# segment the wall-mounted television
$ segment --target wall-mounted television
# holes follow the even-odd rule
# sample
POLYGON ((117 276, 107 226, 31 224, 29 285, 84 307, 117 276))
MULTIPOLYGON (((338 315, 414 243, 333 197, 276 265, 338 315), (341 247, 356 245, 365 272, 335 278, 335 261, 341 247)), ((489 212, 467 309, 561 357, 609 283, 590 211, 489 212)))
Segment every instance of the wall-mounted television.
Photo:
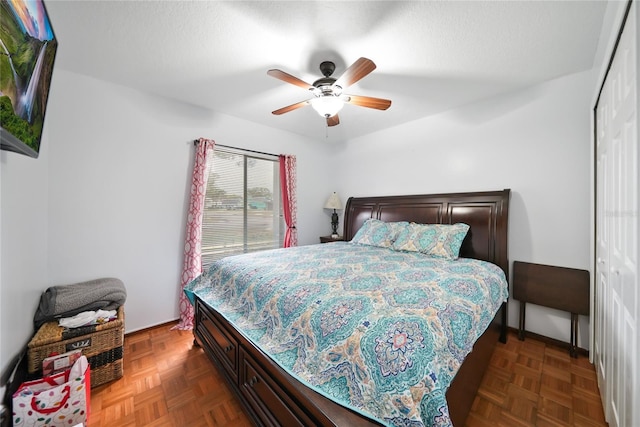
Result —
POLYGON ((57 42, 44 5, 43 0, 0 0, 0 148, 37 158, 39 153, 46 108, 57 46, 57 42))

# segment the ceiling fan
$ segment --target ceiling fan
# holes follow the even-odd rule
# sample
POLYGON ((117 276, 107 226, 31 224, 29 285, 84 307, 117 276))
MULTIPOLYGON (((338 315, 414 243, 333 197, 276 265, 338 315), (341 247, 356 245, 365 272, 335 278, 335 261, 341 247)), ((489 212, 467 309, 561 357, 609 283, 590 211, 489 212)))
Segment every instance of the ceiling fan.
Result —
POLYGON ((298 78, 278 69, 268 70, 267 74, 283 81, 311 91, 314 97, 273 111, 272 114, 279 115, 292 111, 310 104, 321 116, 326 118, 328 127, 340 124, 338 113, 345 103, 380 110, 386 110, 391 104, 391 100, 364 96, 343 94, 343 90, 365 77, 375 69, 376 65, 369 59, 362 57, 349 66, 338 79, 331 77, 335 69, 335 64, 330 61, 325 61, 320 64, 320 70, 324 77, 316 80, 313 84, 309 84, 298 78))

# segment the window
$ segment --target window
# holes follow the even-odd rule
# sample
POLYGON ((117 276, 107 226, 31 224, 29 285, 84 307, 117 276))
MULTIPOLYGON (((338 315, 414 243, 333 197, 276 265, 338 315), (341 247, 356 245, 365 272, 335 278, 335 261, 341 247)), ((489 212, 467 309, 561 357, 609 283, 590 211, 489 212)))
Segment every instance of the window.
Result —
POLYGON ((235 149, 216 146, 208 164, 209 175, 206 190, 202 232, 202 264, 204 270, 215 260, 231 255, 246 253, 282 247, 285 228, 280 194, 279 163, 277 156, 265 155, 235 149))

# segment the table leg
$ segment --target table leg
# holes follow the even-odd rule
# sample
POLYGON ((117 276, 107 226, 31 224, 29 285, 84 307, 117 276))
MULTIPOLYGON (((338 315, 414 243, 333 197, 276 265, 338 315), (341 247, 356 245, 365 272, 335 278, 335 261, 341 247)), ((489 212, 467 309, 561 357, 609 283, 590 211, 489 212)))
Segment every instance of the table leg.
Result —
POLYGON ((525 337, 525 321, 526 307, 526 303, 520 300, 519 326, 518 335, 518 339, 522 341, 525 337))
POLYGON ((571 357, 577 358, 577 341, 578 319, 578 314, 571 313, 571 321, 570 354, 571 357))

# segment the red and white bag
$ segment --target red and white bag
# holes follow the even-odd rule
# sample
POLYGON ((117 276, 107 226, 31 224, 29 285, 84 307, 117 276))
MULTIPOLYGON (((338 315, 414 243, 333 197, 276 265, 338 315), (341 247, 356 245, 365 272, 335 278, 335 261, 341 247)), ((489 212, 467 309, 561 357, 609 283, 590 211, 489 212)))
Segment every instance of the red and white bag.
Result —
POLYGON ((86 356, 81 356, 70 369, 63 372, 36 380, 24 382, 12 396, 13 409, 13 427, 73 426, 80 423, 86 423, 90 409, 90 368, 86 356))

